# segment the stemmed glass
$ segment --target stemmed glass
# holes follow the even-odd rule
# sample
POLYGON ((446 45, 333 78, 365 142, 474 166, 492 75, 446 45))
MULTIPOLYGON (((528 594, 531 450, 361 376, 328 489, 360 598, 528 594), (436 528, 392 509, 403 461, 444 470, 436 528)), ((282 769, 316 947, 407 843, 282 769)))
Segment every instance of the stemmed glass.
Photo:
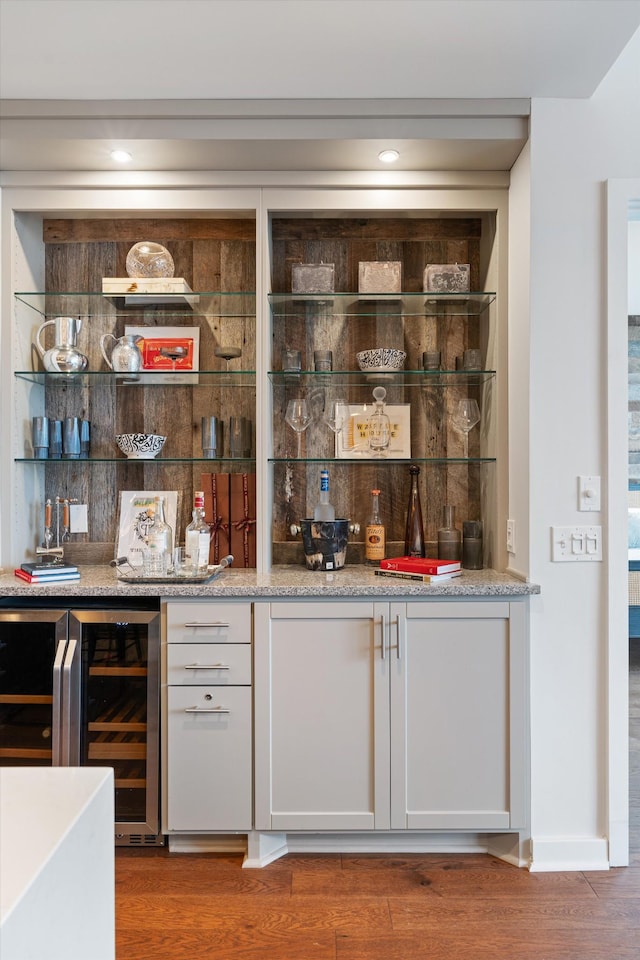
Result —
POLYGON ((289 401, 287 407, 285 417, 286 422, 294 431, 297 435, 297 457, 301 458, 301 444, 302 434, 307 428, 311 422, 311 418, 306 399, 297 398, 289 401))
POLYGON ((481 418, 477 400, 466 398, 459 400, 456 408, 451 418, 452 425, 458 431, 464 435, 464 458, 468 459, 468 440, 469 432, 479 423, 481 418))
POLYGON ((323 421, 333 432, 338 439, 343 428, 348 411, 347 401, 343 398, 336 399, 327 401, 323 416, 323 421))

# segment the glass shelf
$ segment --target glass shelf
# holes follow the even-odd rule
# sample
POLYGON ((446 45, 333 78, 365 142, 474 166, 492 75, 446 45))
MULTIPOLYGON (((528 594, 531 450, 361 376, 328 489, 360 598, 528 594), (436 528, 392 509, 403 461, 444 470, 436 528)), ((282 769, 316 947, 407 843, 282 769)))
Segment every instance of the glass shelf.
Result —
POLYGON ((495 370, 442 370, 438 371, 414 370, 406 370, 389 373, 366 373, 360 370, 352 371, 333 370, 329 371, 303 371, 295 373, 279 371, 269 371, 268 375, 274 386, 283 387, 303 378, 309 383, 320 382, 324 379, 327 384, 338 386, 360 386, 376 383, 384 385, 395 384, 412 387, 435 387, 469 385, 481 385, 494 379, 496 375, 495 370))
POLYGON ((65 458, 50 458, 38 459, 26 457, 14 459, 16 463, 31 463, 41 465, 82 465, 96 463, 112 463, 138 466, 143 465, 157 465, 161 466, 170 463, 193 464, 197 463, 212 464, 226 464, 255 463, 255 458, 251 457, 244 458, 236 457, 221 457, 212 459, 201 457, 177 457, 173 458, 169 457, 151 459, 115 457, 95 457, 71 459, 65 458))
POLYGON ((395 294, 374 294, 338 293, 323 295, 280 294, 276 292, 268 295, 274 317, 299 316, 309 318, 316 312, 318 317, 325 318, 329 315, 356 316, 395 316, 423 318, 429 316, 480 316, 495 300, 496 292, 472 292, 460 294, 406 293, 395 294))
POLYGON ((335 459, 330 457, 319 457, 299 458, 298 457, 285 457, 269 458, 269 463, 312 464, 330 464, 332 468, 336 466, 360 464, 365 466, 376 467, 380 465, 408 465, 412 463, 423 464, 489 464, 496 463, 496 457, 472 457, 466 458, 462 457, 438 458, 421 457, 401 458, 379 457, 366 457, 344 458, 335 459))
POLYGON ((185 295, 161 295, 159 303, 149 303, 149 294, 126 294, 126 304, 124 296, 90 292, 69 291, 51 292, 20 292, 14 294, 15 299, 29 307, 43 318, 52 318, 58 316, 102 317, 147 312, 154 317, 182 316, 193 319, 194 315, 217 317, 255 318, 256 308, 255 292, 192 291, 188 298, 199 298, 193 305, 185 302, 185 295))
POLYGON ((14 371, 14 377, 33 383, 65 385, 70 383, 87 385, 102 382, 116 381, 117 385, 128 386, 165 386, 169 385, 194 387, 199 386, 212 386, 255 387, 255 370, 179 371, 173 372, 169 371, 141 371, 135 380, 133 374, 104 370, 102 371, 85 371, 81 373, 66 373, 43 371, 14 371))

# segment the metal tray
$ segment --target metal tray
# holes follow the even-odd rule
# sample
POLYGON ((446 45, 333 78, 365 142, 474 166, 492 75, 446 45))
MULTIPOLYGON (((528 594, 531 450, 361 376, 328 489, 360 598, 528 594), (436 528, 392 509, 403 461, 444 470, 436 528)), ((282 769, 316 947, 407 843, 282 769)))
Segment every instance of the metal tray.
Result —
POLYGON ((172 584, 199 584, 206 583, 217 577, 221 573, 223 568, 210 572, 187 576, 171 575, 152 577, 146 577, 142 575, 125 575, 118 572, 117 577, 117 581, 131 584, 157 584, 161 583, 172 584))

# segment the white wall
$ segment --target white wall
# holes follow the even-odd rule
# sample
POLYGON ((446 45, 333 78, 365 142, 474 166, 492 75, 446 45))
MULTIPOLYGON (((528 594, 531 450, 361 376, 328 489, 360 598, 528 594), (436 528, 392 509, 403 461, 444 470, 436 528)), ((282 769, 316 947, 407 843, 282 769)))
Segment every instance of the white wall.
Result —
POLYGON ((532 601, 532 807, 533 869, 596 867, 607 863, 606 834, 606 571, 603 563, 550 563, 550 526, 603 522, 604 515, 577 512, 577 475, 601 475, 606 485, 606 380, 605 197, 604 182, 610 178, 633 178, 640 174, 640 35, 638 31, 590 101, 534 100, 531 118, 531 391, 530 470, 531 579, 542 584, 542 595, 532 601))
POLYGON ((629 222, 628 227, 629 252, 628 263, 628 297, 629 303, 628 310, 629 314, 636 315, 640 315, 640 218, 629 222))

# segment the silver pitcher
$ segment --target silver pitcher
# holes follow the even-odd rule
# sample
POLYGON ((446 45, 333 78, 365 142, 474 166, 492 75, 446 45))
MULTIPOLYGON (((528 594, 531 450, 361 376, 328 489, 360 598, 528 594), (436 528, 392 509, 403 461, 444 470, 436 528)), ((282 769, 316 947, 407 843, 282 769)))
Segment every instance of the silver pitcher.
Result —
POLYGON ((112 333, 106 333, 100 339, 100 344, 102 355, 109 368, 117 372, 135 372, 140 370, 142 366, 142 356, 137 344, 143 337, 136 335, 126 335, 116 338, 112 333), (110 337, 114 342, 111 353, 111 358, 108 357, 106 350, 106 342, 110 337))
POLYGON ((88 362, 87 357, 76 348, 77 338, 82 326, 82 319, 72 317, 56 317, 41 324, 36 334, 35 345, 41 358, 46 371, 55 372, 80 372, 86 369, 88 362), (54 325, 55 332, 53 348, 45 351, 41 338, 45 327, 54 325))

